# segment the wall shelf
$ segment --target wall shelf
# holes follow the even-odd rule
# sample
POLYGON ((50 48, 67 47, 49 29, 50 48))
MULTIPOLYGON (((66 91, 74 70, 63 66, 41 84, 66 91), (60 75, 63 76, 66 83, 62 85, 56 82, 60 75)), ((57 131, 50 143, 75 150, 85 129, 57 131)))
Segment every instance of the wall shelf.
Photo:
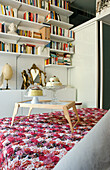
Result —
POLYGON ((73 68, 75 67, 73 66, 61 65, 51 64, 47 64, 49 65, 45 65, 45 67, 53 67, 66 68, 70 68, 68 69, 73 68))
POLYGON ((22 36, 9 34, 0 32, 0 38, 4 39, 4 41, 8 42, 6 41, 7 39, 10 40, 11 39, 17 41, 15 42, 19 43, 17 42, 26 43, 29 44, 27 43, 34 44, 39 46, 42 45, 40 46, 44 45, 46 45, 51 42, 47 40, 33 38, 22 36))
POLYGON ((50 26, 40 23, 29 21, 19 18, 9 16, 1 14, 0 15, 0 20, 1 22, 5 22, 11 24, 9 23, 14 23, 16 26, 17 24, 19 29, 19 26, 27 27, 31 27, 31 29, 37 29, 35 28, 40 29, 45 26, 46 27, 50 27, 50 26))
POLYGON ((14 8, 19 9, 20 5, 22 5, 21 2, 16 1, 12 0, 0 0, 0 3, 4 5, 10 6, 14 8))
POLYGON ((45 59, 50 58, 50 56, 37 55, 33 54, 22 53, 10 52, 0 51, 0 56, 3 56, 1 55, 11 57, 11 56, 16 57, 33 57, 45 59))
POLYGON ((53 25, 58 26, 62 28, 69 29, 73 27, 73 24, 70 24, 65 22, 52 19, 50 19, 46 22, 53 25))
POLYGON ((59 14, 64 15, 67 17, 71 16, 73 13, 73 12, 62 8, 54 5, 50 5, 50 9, 51 11, 55 11, 59 14))
POLYGON ((67 51, 54 49, 50 49, 51 52, 62 53, 74 54, 74 52, 67 51))
POLYGON ((25 12, 25 11, 29 12, 36 13, 42 16, 46 16, 51 12, 44 9, 36 7, 32 5, 28 5, 28 4, 22 2, 21 4, 22 4, 19 9, 21 11, 25 12))
POLYGON ((0 2, 1 4, 10 6, 19 10, 20 11, 26 12, 24 11, 40 14, 38 15, 46 16, 51 12, 44 9, 36 7, 32 5, 29 5, 25 3, 17 1, 11 0, 0 0, 0 2))
POLYGON ((53 34, 50 35, 50 36, 52 40, 57 40, 55 41, 59 40, 58 41, 71 42, 75 40, 72 38, 67 37, 53 34))

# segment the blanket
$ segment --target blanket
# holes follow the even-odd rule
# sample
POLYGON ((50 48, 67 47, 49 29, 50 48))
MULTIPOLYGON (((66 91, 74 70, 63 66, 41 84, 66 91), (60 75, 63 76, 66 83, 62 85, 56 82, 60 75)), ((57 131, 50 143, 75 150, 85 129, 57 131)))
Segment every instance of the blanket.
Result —
MULTIPOLYGON (((0 119, 0 169, 7 170, 25 170, 23 169, 30 170, 38 169, 40 170, 53 169, 58 162, 67 152, 73 148, 75 144, 79 142, 94 126, 106 113, 108 111, 106 110, 94 108, 81 108, 83 109, 78 109, 78 113, 80 118, 80 122, 76 126, 72 134, 66 119, 64 118, 63 111, 58 111, 50 113, 34 114, 29 118, 22 116, 16 116, 14 124, 11 128, 11 122, 12 118, 6 118, 0 119)), ((73 124, 77 121, 77 117, 73 111, 69 111, 73 124)))

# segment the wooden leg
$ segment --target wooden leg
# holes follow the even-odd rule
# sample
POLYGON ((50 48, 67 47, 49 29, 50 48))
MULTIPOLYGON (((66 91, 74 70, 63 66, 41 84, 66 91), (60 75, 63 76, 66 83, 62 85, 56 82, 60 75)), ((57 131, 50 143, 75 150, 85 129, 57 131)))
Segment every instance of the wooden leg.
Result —
POLYGON ((67 120, 69 123, 71 131, 73 134, 73 129, 71 119, 69 115, 68 108, 65 106, 64 105, 63 112, 64 110, 64 115, 67 120))
POLYGON ((73 106, 73 110, 75 113, 77 117, 77 121, 74 125, 73 127, 75 127, 78 122, 80 122, 80 121, 77 110, 75 104, 73 106))
POLYGON ((17 113, 18 113, 19 106, 20 105, 16 103, 14 109, 12 118, 11 125, 12 126, 14 122, 14 119, 17 113))
POLYGON ((30 106, 28 114, 28 118, 29 118, 32 110, 32 106, 31 108, 30 106))

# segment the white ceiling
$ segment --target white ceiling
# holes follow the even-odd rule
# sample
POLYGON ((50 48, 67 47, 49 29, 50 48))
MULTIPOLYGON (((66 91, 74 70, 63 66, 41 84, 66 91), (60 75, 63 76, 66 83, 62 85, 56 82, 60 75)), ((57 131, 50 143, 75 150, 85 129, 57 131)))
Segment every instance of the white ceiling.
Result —
POLYGON ((96 0, 70 0, 72 4, 71 5, 76 8, 80 9, 91 14, 95 14, 96 13, 95 9, 96 11, 96 0))

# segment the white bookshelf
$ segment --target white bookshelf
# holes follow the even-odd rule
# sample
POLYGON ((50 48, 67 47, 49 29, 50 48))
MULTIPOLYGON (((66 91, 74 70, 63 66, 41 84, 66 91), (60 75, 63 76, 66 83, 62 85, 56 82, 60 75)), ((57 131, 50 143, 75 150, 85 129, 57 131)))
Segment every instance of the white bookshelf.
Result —
POLYGON ((22 4, 19 9, 21 11, 26 12, 24 11, 40 14, 38 15, 46 16, 51 12, 44 9, 36 7, 32 5, 29 5, 25 3, 22 3, 22 4))
POLYGON ((18 43, 18 42, 21 43, 28 43, 26 44, 30 43, 28 44, 34 44, 39 46, 46 45, 51 41, 40 39, 34 38, 22 36, 10 34, 0 32, 0 39, 3 39, 5 43, 6 42, 8 42, 6 41, 11 39, 14 40, 18 43))
POLYGON ((65 53, 73 55, 75 53, 73 52, 67 51, 55 49, 50 49, 51 52, 61 53, 65 53))
POLYGON ((36 7, 35 6, 26 4, 27 3, 20 2, 13 0, 0 0, 0 3, 4 5, 8 5, 19 10, 20 11, 26 12, 24 11, 40 14, 38 15, 47 16, 48 15, 50 11, 48 11, 44 9, 36 7))
POLYGON ((0 56, 4 56, 9 57, 11 56, 16 57, 33 57, 41 59, 39 58, 43 59, 46 59, 50 57, 51 56, 40 55, 32 54, 22 53, 10 52, 0 51, 0 56))
POLYGON ((75 40, 72 38, 67 37, 53 34, 50 35, 50 36, 52 40, 61 41, 66 42, 70 42, 75 40))
POLYGON ((60 7, 54 5, 50 5, 50 9, 51 11, 55 11, 59 14, 64 15, 68 17, 72 15, 74 13, 72 11, 64 9, 60 7))
POLYGON ((68 69, 73 68, 75 67, 73 66, 61 65, 53 64, 47 64, 49 65, 45 65, 45 67, 52 67, 65 68, 70 68, 68 69))
POLYGON ((19 2, 14 0, 0 0, 0 3, 4 5, 10 6, 14 8, 19 9, 20 5, 23 5, 19 2))
POLYGON ((40 23, 29 21, 19 18, 9 16, 1 14, 0 15, 0 20, 1 22, 5 22, 9 24, 11 23, 15 23, 13 24, 18 25, 18 30, 19 28, 19 26, 26 27, 31 27, 31 29, 37 29, 35 28, 40 29, 45 26, 46 27, 50 27, 50 26, 40 23))
POLYGON ((52 19, 50 19, 46 22, 48 23, 62 28, 69 29, 73 27, 73 25, 65 22, 52 19))

